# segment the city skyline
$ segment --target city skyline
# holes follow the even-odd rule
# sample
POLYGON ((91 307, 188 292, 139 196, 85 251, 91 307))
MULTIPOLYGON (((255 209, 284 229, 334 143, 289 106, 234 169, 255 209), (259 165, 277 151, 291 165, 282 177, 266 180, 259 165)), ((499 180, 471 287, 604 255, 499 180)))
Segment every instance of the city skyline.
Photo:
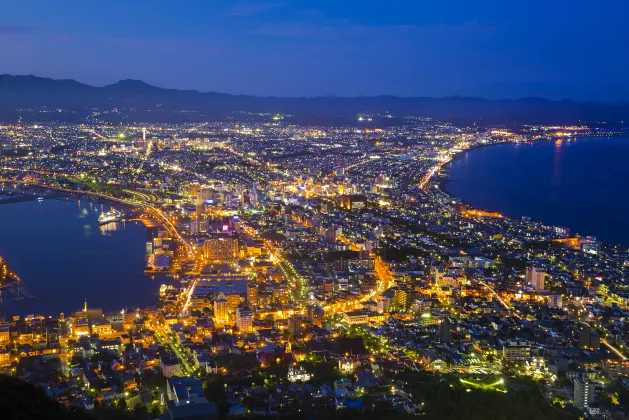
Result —
POLYGON ((106 7, 69 2, 62 9, 39 1, 8 5, 0 24, 0 50, 5 58, 0 73, 27 74, 56 78, 69 78, 100 87, 120 79, 140 79, 156 86, 265 96, 386 95, 409 96, 480 96, 492 99, 537 96, 559 99, 614 101, 629 99, 629 87, 624 79, 629 61, 618 54, 628 34, 621 21, 626 4, 617 1, 603 8, 583 2, 528 3, 526 10, 514 5, 497 7, 489 2, 477 2, 472 6, 456 0, 440 5, 394 2, 367 4, 349 1, 337 6, 331 2, 215 2, 211 5, 186 3, 176 8, 165 3, 109 2, 106 7))

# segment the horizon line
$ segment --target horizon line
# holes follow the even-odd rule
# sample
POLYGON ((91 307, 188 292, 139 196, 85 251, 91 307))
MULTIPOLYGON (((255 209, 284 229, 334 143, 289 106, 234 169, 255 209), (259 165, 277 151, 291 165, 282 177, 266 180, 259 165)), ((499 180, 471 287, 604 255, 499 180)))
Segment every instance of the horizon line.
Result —
POLYGON ((104 85, 97 85, 84 82, 71 78, 56 78, 31 74, 19 74, 1 73, 0 77, 28 77, 59 82, 67 81, 76 83, 93 88, 101 89, 117 85, 123 82, 138 82, 152 88, 183 92, 195 92, 201 94, 215 94, 231 96, 240 96, 256 98, 297 99, 369 99, 386 98, 409 99, 433 99, 437 100, 450 99, 470 99, 499 102, 504 101, 541 100, 554 103, 569 102, 577 104, 610 104, 617 105, 629 103, 629 99, 613 101, 587 100, 579 100, 567 98, 557 99, 550 99, 546 97, 537 95, 513 97, 502 97, 493 99, 481 96, 466 96, 457 94, 440 96, 403 96, 391 94, 343 96, 331 93, 323 95, 313 96, 291 96, 261 95, 241 93, 230 93, 211 90, 206 91, 197 89, 182 89, 158 86, 147 82, 141 79, 126 78, 104 85))

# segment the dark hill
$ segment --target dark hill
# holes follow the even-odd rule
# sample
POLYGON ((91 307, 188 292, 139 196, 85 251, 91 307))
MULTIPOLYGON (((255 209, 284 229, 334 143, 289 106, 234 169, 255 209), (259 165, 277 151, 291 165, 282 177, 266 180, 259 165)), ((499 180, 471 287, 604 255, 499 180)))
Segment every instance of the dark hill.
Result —
POLYGON ((125 80, 103 87, 95 87, 72 80, 57 80, 32 76, 0 75, 0 106, 3 110, 29 107, 46 106, 79 112, 88 108, 96 107, 143 110, 154 109, 158 106, 163 110, 180 110, 197 111, 206 115, 218 117, 230 114, 234 111, 243 111, 297 114, 301 116, 329 116, 354 117, 359 113, 391 112, 396 115, 411 115, 465 121, 512 123, 567 123, 605 121, 617 122, 629 119, 629 103, 584 103, 567 100, 555 101, 535 97, 518 99, 493 100, 471 97, 447 97, 443 98, 386 96, 342 98, 329 96, 325 97, 299 98, 264 97, 169 89, 154 86, 139 80, 125 80))
POLYGON ((58 403, 47 396, 43 389, 34 386, 17 378, 0 374, 0 419, 5 420, 133 420, 132 415, 118 410, 108 409, 98 410, 93 413, 89 413, 83 409, 75 407, 69 408, 58 403))

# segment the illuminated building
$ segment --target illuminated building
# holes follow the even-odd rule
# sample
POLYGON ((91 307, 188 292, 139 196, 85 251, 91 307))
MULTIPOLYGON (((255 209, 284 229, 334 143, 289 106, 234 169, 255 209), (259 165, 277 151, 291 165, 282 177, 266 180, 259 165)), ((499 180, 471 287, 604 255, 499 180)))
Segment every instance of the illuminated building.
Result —
POLYGON ((11 340, 11 336, 10 327, 5 325, 5 326, 0 327, 0 345, 5 345, 10 344, 11 340))
POLYGON ((353 372, 356 368, 360 366, 360 362, 357 358, 351 357, 344 357, 340 359, 339 359, 338 363, 339 369, 342 373, 347 374, 353 372))
POLYGON ((230 260, 238 258, 238 240, 229 238, 212 238, 205 241, 206 257, 211 260, 230 260))
POLYGON ((342 195, 340 198, 340 206, 345 209, 350 210, 354 210, 361 209, 366 207, 367 201, 366 197, 361 195, 342 195))
POLYGON ((425 327, 429 326, 434 325, 437 323, 437 319, 434 317, 429 313, 424 313, 420 316, 419 320, 420 324, 421 325, 425 327))
POLYGON ((629 376, 629 360, 608 359, 603 362, 603 368, 606 374, 613 378, 621 377, 625 377, 629 376))
POLYGON ((368 321, 368 315, 365 313, 361 311, 351 311, 343 313, 343 317, 346 322, 350 325, 359 325, 366 324, 368 321))
POLYGON ((227 299, 228 303, 228 313, 231 314, 235 313, 237 308, 241 304, 242 300, 241 296, 238 294, 229 294, 224 297, 227 299))
POLYGON ((334 291, 334 283, 333 281, 325 280, 324 278, 322 285, 324 294, 327 295, 329 295, 333 293, 334 291))
POLYGON ((110 323, 106 322, 101 322, 103 323, 94 323, 92 326, 92 333, 94 334, 98 334, 99 336, 106 335, 104 336, 111 335, 113 332, 112 326, 110 323))
POLYGON ((294 363, 290 363, 292 364, 289 366, 287 378, 290 382, 302 381, 304 382, 310 380, 311 376, 302 366, 294 363))
POLYGON ((202 219, 205 215, 205 203, 198 203, 195 205, 195 209, 196 219, 197 221, 202 219))
POLYGON ((160 357, 160 368, 162 373, 165 377, 170 378, 176 376, 181 376, 181 370, 179 361, 177 357, 173 355, 165 354, 160 357))
POLYGON ((196 199, 195 203, 198 205, 199 204, 211 204, 213 203, 208 203, 208 201, 212 201, 214 192, 211 189, 207 188, 201 188, 196 191, 196 199))
POLYGON ((336 229, 326 229, 323 236, 326 242, 334 244, 336 242, 337 238, 337 233, 336 229))
POLYGON ((85 335, 85 336, 89 335, 90 331, 89 326, 87 319, 82 319, 84 320, 78 320, 73 329, 76 336, 81 336, 85 335))
POLYGON ((381 314, 386 313, 389 311, 389 305, 390 299, 384 296, 380 296, 377 302, 377 306, 376 308, 377 312, 381 314))
POLYGON ((217 298, 214 302, 214 318, 217 323, 223 323, 227 322, 228 316, 228 301, 223 293, 220 293, 217 298))
POLYGON ((594 400, 595 394, 595 383, 591 382, 586 378, 576 378, 574 381, 574 403, 577 407, 583 411, 587 410, 589 404, 594 400))
POLYGON ((311 305, 307 307, 307 314, 309 323, 316 326, 321 326, 324 321, 324 310, 319 306, 315 305, 311 305))
POLYGON ((598 350, 600 347, 600 335, 592 330, 588 328, 582 328, 579 333, 579 347, 583 349, 589 349, 598 350))
POLYGON ((432 302, 428 299, 416 299, 412 305, 411 306, 412 311, 416 312, 417 313, 425 313, 431 310, 432 302))
POLYGON ((411 295, 410 291, 403 288, 397 288, 394 290, 393 301, 395 307, 400 309, 404 311, 408 308, 408 304, 410 301, 411 295))
POLYGON ((562 307, 562 295, 558 294, 554 294, 550 296, 549 297, 548 306, 552 308, 561 309, 562 307))
POLYGON ((238 329, 241 333, 248 333, 252 332, 253 328, 253 315, 252 311, 248 308, 244 307, 239 307, 236 311, 236 325, 238 329))
POLYGON ((300 337, 305 333, 306 323, 306 317, 301 314, 296 314, 289 317, 288 322, 288 330, 290 335, 296 338, 300 337))
POLYGON ((4 367, 6 366, 10 366, 13 360, 11 356, 12 356, 9 350, 0 350, 0 366, 4 367))
POLYGON ((387 188, 388 187, 390 182, 390 178, 384 174, 382 173, 375 178, 375 184, 383 188, 387 188))
POLYGON ((546 273, 539 271, 538 272, 536 267, 529 267, 526 272, 526 283, 532 286, 536 290, 541 291, 545 290, 545 283, 546 273))
POLYGON ((259 301, 258 294, 259 289, 257 285, 252 283, 248 283, 247 288, 247 302, 248 304, 253 306, 257 306, 259 301))
POLYGON ((452 341, 452 326, 450 320, 447 318, 445 318, 440 322, 439 327, 439 338, 441 342, 448 343, 452 341))
POLYGON ((530 356, 531 349, 530 344, 526 341, 509 341, 503 345, 503 357, 506 362, 521 362, 527 360, 530 356))
POLYGON ((580 239, 580 247, 583 252, 589 254, 597 255, 600 251, 601 243, 597 238, 590 236, 580 239))
POLYGON ((88 306, 87 301, 85 301, 83 310, 76 313, 75 316, 79 319, 86 319, 90 323, 101 321, 103 318, 103 313, 102 309, 98 308, 90 309, 88 306))
POLYGON ((291 293, 290 289, 286 286, 280 286, 274 289, 273 290, 273 302, 278 304, 285 305, 289 303, 290 301, 291 293))
POLYGON ((465 277, 461 276, 458 272, 446 272, 442 267, 438 267, 433 270, 434 279, 436 284, 441 287, 458 288, 461 282, 465 282, 465 277))

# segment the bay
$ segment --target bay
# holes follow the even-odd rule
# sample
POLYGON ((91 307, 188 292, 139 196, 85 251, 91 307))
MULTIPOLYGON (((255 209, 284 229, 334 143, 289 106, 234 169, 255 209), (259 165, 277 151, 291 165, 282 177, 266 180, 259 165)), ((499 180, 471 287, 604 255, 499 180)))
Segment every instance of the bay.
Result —
POLYGON ((30 201, 0 205, 0 255, 23 281, 34 298, 19 300, 4 298, 0 306, 0 312, 21 315, 36 314, 57 316, 61 311, 67 314, 83 307, 85 298, 89 307, 116 310, 128 307, 144 306, 157 303, 159 288, 162 282, 143 275, 147 235, 146 230, 141 223, 117 223, 99 226, 97 220, 99 212, 111 210, 108 205, 84 200, 49 199, 42 201, 30 201))
POLYGON ((512 217, 527 216, 547 224, 568 227, 575 233, 595 236, 608 243, 629 247, 629 225, 626 208, 629 204, 629 137, 593 137, 557 141, 545 140, 537 141, 532 144, 506 144, 476 148, 463 153, 447 166, 450 175, 445 191, 474 207, 497 211, 512 217))

